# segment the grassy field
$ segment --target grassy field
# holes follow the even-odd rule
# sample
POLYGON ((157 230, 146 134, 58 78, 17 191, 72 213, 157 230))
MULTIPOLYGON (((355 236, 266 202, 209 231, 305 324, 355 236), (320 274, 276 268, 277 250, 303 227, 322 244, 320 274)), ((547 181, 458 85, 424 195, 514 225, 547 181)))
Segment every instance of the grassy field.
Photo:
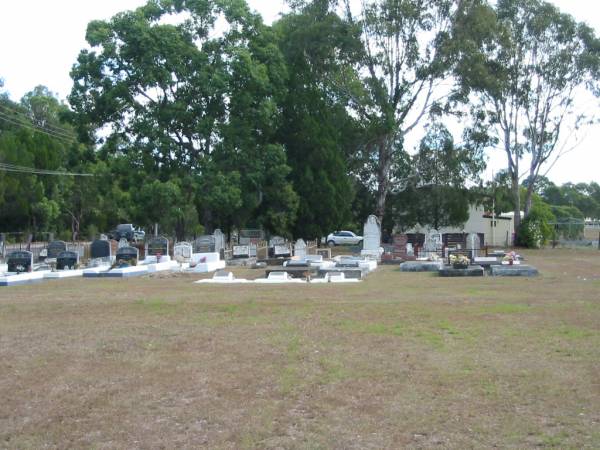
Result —
MULTIPOLYGON (((428 274, 401 274, 396 267, 383 267, 359 285, 209 286, 191 284, 198 276, 182 275, 124 280, 68 280, 0 289, 0 448, 347 448, 600 448, 600 251, 545 250, 525 254, 544 274, 537 279, 440 279, 428 274)), ((240 270, 237 275, 258 276, 258 272, 240 270)))

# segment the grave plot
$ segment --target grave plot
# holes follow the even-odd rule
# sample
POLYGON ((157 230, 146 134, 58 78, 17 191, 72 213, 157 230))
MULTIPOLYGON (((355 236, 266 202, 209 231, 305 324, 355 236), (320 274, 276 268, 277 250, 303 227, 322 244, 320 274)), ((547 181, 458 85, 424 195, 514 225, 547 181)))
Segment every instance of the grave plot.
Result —
POLYGON ((501 264, 499 265, 494 265, 490 267, 490 272, 491 276, 498 277, 534 277, 539 275, 538 269, 530 265, 518 264, 508 265, 510 264, 501 264))
POLYGON ((440 269, 438 273, 440 277, 484 277, 484 267, 477 265, 470 265, 466 267, 462 268, 456 268, 452 266, 447 265, 440 269))
POLYGON ((79 255, 77 252, 69 251, 64 251, 59 254, 56 260, 56 270, 45 274, 44 279, 57 279, 78 277, 83 276, 83 269, 79 269, 79 255))
POLYGON ((33 254, 28 251, 16 251, 9 254, 6 259, 7 263, 7 272, 5 272, 3 276, 0 276, 0 286, 8 286, 26 284, 42 280, 48 271, 33 271, 33 254))
POLYGON ((228 263, 232 266, 253 266, 257 261, 257 248, 255 244, 248 243, 250 244, 238 245, 234 246, 232 250, 232 259, 228 263))
POLYGON ((231 272, 219 270, 215 273, 211 279, 206 279, 200 280, 195 282, 195 284, 236 284, 246 283, 250 282, 246 279, 239 279, 234 276, 231 272))
POLYGON ((442 261, 407 261, 400 264, 400 270, 403 272, 437 272, 442 269, 444 265, 442 261))
POLYGON ((114 262, 114 258, 112 255, 112 249, 110 241, 106 239, 100 239, 92 242, 90 249, 90 260, 87 267, 83 271, 83 278, 98 277, 100 273, 110 270, 114 262))
POLYGON ((196 239, 193 244, 193 251, 189 263, 189 268, 185 271, 199 273, 207 273, 226 268, 226 263, 224 259, 224 246, 225 244, 224 237, 221 231, 217 229, 213 235, 205 235, 196 239))
POLYGON ((179 269, 179 264, 175 261, 171 260, 169 253, 169 241, 166 237, 160 236, 153 237, 148 240, 146 246, 146 258, 140 262, 140 265, 146 265, 149 273, 152 273, 179 269))
POLYGON ((306 281, 300 278, 295 278, 290 275, 287 271, 272 271, 268 273, 267 278, 254 280, 254 282, 260 284, 275 284, 298 283, 306 283, 306 281))
POLYGON ((113 278, 124 278, 140 276, 148 273, 148 266, 144 265, 142 266, 138 265, 139 252, 137 248, 127 246, 129 247, 123 247, 118 249, 115 259, 115 266, 108 271, 99 273, 100 277, 113 278))

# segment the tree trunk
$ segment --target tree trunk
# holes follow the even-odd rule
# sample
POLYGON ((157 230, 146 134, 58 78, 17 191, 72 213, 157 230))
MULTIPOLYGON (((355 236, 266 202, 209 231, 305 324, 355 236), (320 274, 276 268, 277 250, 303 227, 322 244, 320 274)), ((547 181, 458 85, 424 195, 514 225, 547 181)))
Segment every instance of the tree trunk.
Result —
POLYGON ((388 136, 384 136, 379 140, 378 147, 378 166, 377 179, 378 183, 376 211, 375 213, 381 223, 383 223, 385 213, 386 201, 390 186, 390 175, 392 164, 392 155, 393 151, 392 146, 393 139, 388 136))
POLYGON ((516 242, 521 221, 521 217, 520 215, 521 211, 520 190, 520 186, 518 174, 518 171, 510 174, 511 176, 511 188, 514 201, 514 239, 516 244, 516 242))

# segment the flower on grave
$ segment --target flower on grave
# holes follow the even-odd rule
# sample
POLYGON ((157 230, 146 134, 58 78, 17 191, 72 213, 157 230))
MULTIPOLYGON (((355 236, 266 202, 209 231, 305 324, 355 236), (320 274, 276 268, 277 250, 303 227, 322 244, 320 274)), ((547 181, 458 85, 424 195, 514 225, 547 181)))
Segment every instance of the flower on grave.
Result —
POLYGON ((513 262, 517 260, 517 256, 515 252, 513 251, 512 251, 508 253, 503 257, 503 261, 509 262, 513 261, 513 262))
POLYGON ((452 265, 463 266, 468 266, 470 263, 470 259, 466 256, 462 254, 454 254, 450 255, 449 260, 452 265))

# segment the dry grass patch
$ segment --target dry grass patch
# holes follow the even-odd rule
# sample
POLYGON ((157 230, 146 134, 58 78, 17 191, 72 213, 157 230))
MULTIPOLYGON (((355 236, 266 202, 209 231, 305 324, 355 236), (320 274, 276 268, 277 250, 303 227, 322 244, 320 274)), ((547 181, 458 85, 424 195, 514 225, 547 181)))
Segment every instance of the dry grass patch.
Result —
MULTIPOLYGON (((197 278, 190 275, 122 280, 67 280, 28 286, 0 289, 0 448, 432 448, 477 448, 497 446, 504 448, 598 448, 600 444, 600 256, 598 251, 544 250, 526 255, 544 274, 537 279, 442 279, 426 274, 405 274, 392 267, 383 267, 359 285, 265 286, 203 286, 191 284, 197 278)), ((235 275, 251 278, 258 272, 240 268, 235 275)))

